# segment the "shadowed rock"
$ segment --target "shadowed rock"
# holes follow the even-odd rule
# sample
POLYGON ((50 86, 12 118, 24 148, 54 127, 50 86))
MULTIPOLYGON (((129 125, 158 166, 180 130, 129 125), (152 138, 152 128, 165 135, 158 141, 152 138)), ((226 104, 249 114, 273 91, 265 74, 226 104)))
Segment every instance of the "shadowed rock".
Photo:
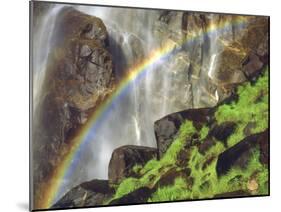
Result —
POLYGON ((234 132, 236 127, 236 123, 232 122, 225 122, 223 123, 215 126, 210 130, 209 135, 210 136, 212 136, 218 140, 222 141, 225 145, 229 136, 234 132))
POLYGON ((216 198, 226 198, 231 197, 229 198, 241 197, 245 197, 251 195, 249 192, 241 190, 237 190, 239 191, 226 192, 226 193, 217 194, 213 197, 216 198))
POLYGON ((84 207, 102 205, 105 200, 109 199, 112 195, 114 191, 113 189, 109 187, 108 182, 107 180, 91 180, 93 181, 86 182, 76 187, 75 187, 68 192, 56 203, 52 206, 52 209, 59 208, 84 207))
MULTIPOLYGON (((251 155, 251 150, 252 152, 255 148, 259 148, 261 155, 266 155, 269 153, 267 152, 262 152, 267 150, 265 146, 268 141, 268 129, 260 133, 254 134, 245 138, 241 141, 232 147, 228 149, 219 155, 216 167, 216 169, 218 176, 220 176, 227 173, 232 167, 235 167, 246 168, 247 165, 251 155)), ((266 162, 265 157, 267 156, 262 156, 262 158, 260 158, 266 162)))
POLYGON ((205 152, 207 152, 212 146, 216 144, 216 142, 212 137, 208 137, 204 139, 203 142, 199 145, 198 150, 201 154, 205 154, 205 152))
POLYGON ((135 204, 146 203, 148 199, 155 190, 151 189, 147 187, 142 187, 135 190, 130 193, 125 195, 118 199, 113 200, 109 203, 110 205, 129 204, 135 204))
POLYGON ((128 146, 123 146, 118 148, 113 151, 110 161, 108 171, 108 178, 111 184, 112 183, 120 183, 123 178, 128 177, 132 174, 132 168, 136 165, 143 165, 148 161, 154 158, 156 158, 157 151, 155 148, 139 146, 127 145, 128 146))

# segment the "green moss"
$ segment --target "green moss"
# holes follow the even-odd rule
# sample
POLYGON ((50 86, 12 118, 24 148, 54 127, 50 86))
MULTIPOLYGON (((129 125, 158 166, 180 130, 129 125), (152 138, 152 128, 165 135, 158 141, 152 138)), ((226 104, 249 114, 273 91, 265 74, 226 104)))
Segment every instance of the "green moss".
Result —
POLYGON ((205 136, 207 136, 209 131, 209 127, 205 125, 201 128, 199 135, 199 139, 202 140, 205 138, 207 137, 205 136))
POLYGON ((185 121, 181 126, 179 131, 179 135, 178 136, 171 145, 163 156, 161 160, 160 161, 161 164, 173 164, 176 162, 177 156, 181 149, 183 149, 184 146, 187 139, 191 137, 196 131, 196 130, 194 127, 192 122, 190 121, 185 121))
POLYGON ((242 85, 238 87, 237 92, 239 98, 237 102, 233 102, 230 104, 225 104, 220 106, 217 110, 215 114, 216 119, 219 124, 226 121, 232 121, 238 124, 235 131, 229 138, 227 142, 229 147, 234 145, 245 137, 243 130, 249 122, 254 122, 258 124, 253 128, 252 133, 256 133, 260 132, 264 130, 268 127, 268 70, 266 70, 263 76, 261 76, 253 85, 249 82, 242 85))
MULTIPOLYGON (((175 185, 163 187, 158 188, 156 192, 152 196, 149 201, 153 202, 162 201, 169 201, 187 199, 196 199, 211 198, 215 196, 213 195, 229 192, 241 190, 247 191, 248 189, 247 185, 250 180, 254 178, 258 184, 258 190, 256 194, 268 194, 268 169, 259 162, 259 151, 252 151, 249 163, 245 170, 237 167, 233 168, 225 175, 219 178, 216 173, 216 164, 217 160, 214 160, 207 168, 203 170, 201 166, 196 168, 196 164, 201 162, 205 157, 199 154, 195 147, 192 152, 193 156, 191 158, 189 167, 190 167, 192 171, 191 175, 193 180, 192 188, 189 188, 190 183, 181 178, 173 184, 175 185)), ((222 147, 214 147, 211 152, 215 152, 214 149, 222 147)))
POLYGON ((121 197, 122 196, 138 188, 139 187, 138 183, 138 179, 134 178, 128 178, 122 181, 122 182, 117 189, 116 192, 115 196, 121 197))
POLYGON ((143 167, 141 165, 137 164, 138 165, 135 165, 132 169, 133 172, 137 174, 138 174, 143 167))
POLYGON ((187 185, 184 179, 182 178, 176 178, 173 186, 167 186, 157 189, 157 191, 153 193, 153 195, 148 200, 148 202, 152 202, 171 201, 187 199, 190 193, 188 190, 187 185))

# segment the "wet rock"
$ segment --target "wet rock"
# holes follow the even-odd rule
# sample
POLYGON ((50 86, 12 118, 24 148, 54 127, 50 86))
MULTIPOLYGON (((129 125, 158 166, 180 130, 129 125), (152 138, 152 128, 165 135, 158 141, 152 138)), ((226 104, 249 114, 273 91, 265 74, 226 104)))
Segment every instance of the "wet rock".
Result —
POLYGON ((210 136, 212 136, 218 140, 222 141, 225 145, 226 144, 228 137, 234 132, 236 127, 236 123, 234 122, 225 122, 223 123, 215 126, 210 130, 209 135, 210 136))
MULTIPOLYGON (((208 107, 213 106, 229 96, 232 90, 233 84, 241 83, 252 77, 250 73, 258 71, 260 66, 268 63, 268 18, 251 16, 245 17, 232 15, 208 14, 189 12, 184 12, 176 13, 172 11, 164 11, 159 13, 159 17, 154 26, 154 34, 162 45, 170 44, 180 54, 186 54, 186 66, 183 70, 184 75, 188 77, 191 89, 192 107, 208 107), (227 23, 223 30, 223 34, 219 32, 214 36, 208 29, 223 25, 227 23), (211 71, 210 67, 213 60, 216 64, 211 71), (242 27, 238 23, 245 23, 246 27, 242 27), (259 58, 252 58, 252 55, 257 55, 259 58), (244 61, 252 61, 246 65, 244 61), (251 57, 251 60, 246 59, 251 57), (192 40, 192 42, 187 41, 192 40)), ((180 66, 181 61, 177 62, 180 66)))
POLYGON ((158 151, 154 148, 138 146, 128 145, 127 146, 123 146, 118 148, 113 151, 110 161, 108 171, 108 178, 110 182, 115 184, 121 182, 122 178, 129 177, 132 173, 132 168, 136 165, 143 165, 148 161, 154 158, 156 158, 157 152, 158 151))
POLYGON ((157 146, 158 154, 158 158, 161 158, 166 151, 169 147, 173 141, 178 129, 173 121, 166 119, 164 119, 159 122, 156 122, 154 126, 155 134, 156 134, 157 146))
POLYGON ((147 187, 143 187, 139 188, 130 193, 123 196, 121 198, 112 200, 109 204, 112 205, 119 205, 130 204, 134 203, 135 204, 146 203, 148 199, 155 190, 147 187))
POLYGON ((43 192, 41 186, 48 182, 53 170, 69 150, 69 143, 77 130, 88 120, 88 116, 93 110, 114 88, 114 75, 112 69, 112 62, 110 53, 108 52, 107 35, 106 28, 101 19, 88 15, 82 13, 70 7, 65 7, 59 13, 55 23, 51 51, 49 55, 45 73, 46 73, 44 82, 42 86, 42 92, 34 118, 33 145, 33 165, 36 199, 40 199, 43 192))
POLYGON ((219 155, 216 167, 216 169, 218 176, 224 175, 225 174, 233 167, 235 167, 246 168, 246 167, 251 156, 251 151, 255 149, 259 149, 261 153, 261 155, 265 154, 265 158, 268 153, 269 152, 263 152, 267 150, 261 146, 266 146, 266 143, 268 143, 268 130, 266 130, 260 133, 254 134, 245 138, 241 141, 232 147, 228 149, 219 155))
POLYGON ((106 180, 91 180, 93 181, 86 182, 72 189, 68 192, 56 203, 51 207, 52 209, 59 208, 83 207, 91 206, 95 206, 102 205, 104 201, 108 200, 113 194, 114 190, 108 185, 108 181, 106 180))
POLYGON ((234 43, 232 44, 232 48, 224 48, 222 52, 217 56, 218 58, 217 62, 218 64, 216 71, 214 74, 215 79, 219 81, 221 85, 219 86, 225 89, 226 86, 233 83, 237 83, 245 81, 246 79, 243 72, 241 70, 241 65, 244 61, 246 56, 247 55, 242 47, 239 43, 234 43), (234 48, 240 49, 240 51, 236 51, 232 49, 234 48))
POLYGON ((248 80, 252 79, 260 75, 261 72, 264 66, 264 64, 257 55, 252 53, 252 54, 249 55, 246 62, 245 62, 243 67, 243 71, 248 80))
POLYGON ((82 111, 86 111, 93 107, 109 93, 112 91, 113 85, 113 81, 112 60, 111 55, 108 51, 108 46, 107 42, 108 36, 106 28, 101 19, 84 14, 71 8, 65 8, 59 15, 54 32, 55 43, 50 57, 45 84, 45 90, 55 89, 57 98, 60 98, 71 106, 82 111))

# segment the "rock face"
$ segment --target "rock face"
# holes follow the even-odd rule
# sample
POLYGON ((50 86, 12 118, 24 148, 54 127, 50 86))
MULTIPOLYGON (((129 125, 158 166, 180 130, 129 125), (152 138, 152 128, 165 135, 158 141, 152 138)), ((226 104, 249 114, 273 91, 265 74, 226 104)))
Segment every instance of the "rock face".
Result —
POLYGON ((162 11, 157 22, 155 24, 154 35, 158 37, 161 45, 168 43, 172 44, 176 50, 180 49, 177 57, 184 63, 178 62, 175 66, 171 66, 171 70, 181 70, 182 76, 186 76, 189 82, 186 86, 186 92, 192 92, 189 95, 190 105, 198 107, 208 107, 213 106, 219 101, 229 96, 231 92, 232 85, 236 83, 240 83, 257 76, 267 62, 268 58, 268 19, 263 17, 250 17, 230 15, 210 14, 186 12, 162 11), (217 27, 222 28, 219 32, 208 34, 211 28, 217 27), (217 64, 211 69, 212 60, 217 64), (198 38, 192 42, 187 42, 194 37, 198 38), (245 29, 242 28, 240 23, 245 23, 245 29), (179 64, 184 64, 183 68, 178 68, 179 64), (204 36, 199 37, 203 32, 204 36))
POLYGON ((110 53, 108 51, 108 37, 106 28, 102 21, 98 18, 84 14, 68 7, 59 12, 53 34, 54 40, 49 56, 44 84, 42 86, 42 93, 38 108, 35 112, 34 120, 33 145, 33 180, 35 184, 34 188, 39 188, 35 193, 37 203, 34 205, 40 205, 41 196, 40 187, 44 191, 44 186, 47 182, 53 170, 68 151, 68 144, 75 133, 81 126, 87 122, 88 116, 91 112, 114 88, 114 75, 112 69, 112 61, 110 53))
POLYGON ((52 83, 58 93, 67 103, 69 107, 72 107, 80 111, 86 111, 96 106, 97 101, 101 100, 111 91, 113 82, 112 63, 111 56, 107 49, 108 47, 108 37, 106 28, 102 21, 95 17, 89 16, 72 9, 65 9, 58 18, 57 27, 54 37, 56 38, 55 45, 55 53, 53 56, 53 65, 50 70, 49 81, 47 79, 47 86, 52 83), (55 78, 58 81, 53 82, 55 78))
POLYGON ((246 167, 249 160, 251 151, 252 151, 256 148, 259 148, 262 153, 260 156, 261 161, 265 160, 266 156, 263 155, 268 153, 268 151, 262 151, 263 146, 268 146, 268 134, 269 134, 268 130, 263 131, 265 132, 258 133, 247 137, 232 147, 228 149, 219 155, 216 167, 217 174, 220 176, 224 174, 233 167, 237 167, 244 168, 246 167))
POLYGON ((61 208, 72 208, 102 205, 104 201, 108 200, 112 195, 114 191, 110 186, 109 188, 108 181, 106 180, 91 180, 93 181, 86 182, 72 189, 63 196, 57 203, 52 206, 52 209, 61 208))
POLYGON ((110 182, 111 183, 116 184, 121 182, 121 180, 131 175, 132 175, 132 168, 136 165, 142 165, 146 164, 146 162, 154 158, 156 158, 157 150, 156 148, 144 147, 140 146, 126 145, 128 146, 123 146, 118 148, 113 151, 110 161, 108 171, 108 178, 110 182))

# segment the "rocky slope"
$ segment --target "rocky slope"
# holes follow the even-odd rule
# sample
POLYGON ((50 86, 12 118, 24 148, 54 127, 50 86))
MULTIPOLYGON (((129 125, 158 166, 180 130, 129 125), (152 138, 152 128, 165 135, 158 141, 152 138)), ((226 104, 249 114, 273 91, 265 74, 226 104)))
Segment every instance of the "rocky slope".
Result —
MULTIPOLYGON (((102 202, 92 201, 90 205, 115 204, 124 204, 167 201, 214 198, 259 195, 268 195, 268 160, 269 156, 268 105, 268 69, 264 68, 257 76, 257 79, 241 84, 234 89, 231 96, 213 108, 191 109, 169 115, 155 123, 155 132, 157 140, 157 155, 149 153, 149 148, 145 151, 145 147, 124 146, 114 151, 112 155, 111 164, 121 164, 130 161, 134 164, 123 167, 127 174, 120 175, 117 167, 110 166, 109 185, 113 190, 102 202), (147 152, 149 157, 142 157, 143 161, 134 160, 141 153, 137 151, 147 152), (135 151, 134 155, 129 153, 135 151)), ((76 198, 71 190, 53 207, 77 207, 73 202, 76 198), (69 199, 66 205, 65 199, 69 199)))
POLYGON ((49 56, 48 60, 45 80, 43 85, 39 103, 35 112, 33 123, 33 141, 32 145, 33 151, 33 175, 35 202, 35 207, 40 205, 43 198, 42 196, 54 169, 68 151, 68 143, 76 131, 87 122, 88 116, 94 109, 108 94, 112 92, 114 85, 114 74, 112 70, 112 62, 111 55, 108 51, 108 45, 107 41, 108 37, 106 28, 102 21, 98 18, 81 13, 71 8, 66 7, 60 13, 56 23, 53 38, 53 42, 52 51, 49 56))
POLYGON ((256 82, 249 82, 239 86, 236 92, 229 98, 214 108, 196 109, 189 110, 170 115, 156 122, 155 127, 156 135, 158 143, 158 159, 151 160, 144 166, 134 169, 137 176, 124 179, 118 186, 114 196, 106 203, 113 204, 129 204, 128 198, 131 202, 139 202, 138 198, 134 196, 136 191, 147 189, 145 197, 141 202, 151 202, 191 199, 256 195, 264 195, 268 194, 268 93, 268 71, 265 71, 256 82), (173 131, 174 135, 166 137, 161 136, 163 131, 172 133, 173 131), (171 126, 174 126, 174 131, 168 130, 171 126))

